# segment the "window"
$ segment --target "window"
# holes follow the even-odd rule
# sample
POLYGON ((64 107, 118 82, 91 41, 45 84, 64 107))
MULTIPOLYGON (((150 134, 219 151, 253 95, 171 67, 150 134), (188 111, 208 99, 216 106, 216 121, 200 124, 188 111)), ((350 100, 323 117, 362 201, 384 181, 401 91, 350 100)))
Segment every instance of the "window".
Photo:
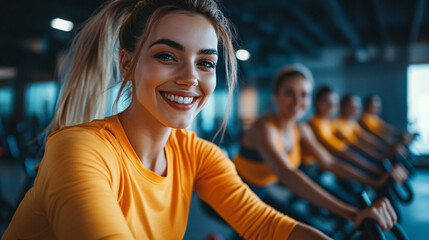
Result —
POLYGON ((41 118, 47 118, 43 121, 49 121, 53 115, 56 102, 57 95, 58 89, 57 83, 54 81, 50 81, 46 82, 40 82, 32 83, 26 86, 25 95, 25 112, 27 116, 35 115, 41 118))
POLYGON ((408 131, 414 133, 418 133, 421 135, 411 144, 411 151, 416 155, 429 155, 429 107, 427 106, 429 102, 429 64, 416 64, 408 66, 408 117, 407 115, 408 123, 408 131))
POLYGON ((0 90, 0 116, 4 116, 4 115, 8 116, 12 114, 13 95, 12 87, 1 87, 0 90))

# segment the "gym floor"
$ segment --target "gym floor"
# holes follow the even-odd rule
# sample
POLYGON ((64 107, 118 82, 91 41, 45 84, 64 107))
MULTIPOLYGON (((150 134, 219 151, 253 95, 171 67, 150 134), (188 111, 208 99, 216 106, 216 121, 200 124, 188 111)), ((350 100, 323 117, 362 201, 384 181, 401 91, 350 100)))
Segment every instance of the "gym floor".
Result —
MULTIPOLYGON (((414 190, 415 198, 413 202, 409 205, 402 205, 401 210, 403 217, 402 225, 408 234, 411 240, 429 240, 429 169, 419 169, 411 180, 411 184, 414 190)), ((225 240, 229 239, 234 235, 232 229, 208 216, 202 209, 198 196, 195 193, 193 196, 187 230, 184 239, 189 240, 204 240, 210 234, 214 233, 220 236, 225 240)), ((16 203, 22 194, 22 189, 26 181, 26 177, 21 166, 8 162, 0 162, 0 181, 1 199, 10 204, 16 203)), ((1 236, 7 226, 3 223, 0 227, 0 232, 1 236)), ((4 214, 4 205, 0 207, 2 210, 1 214, 4 214)), ((393 239, 391 236, 387 235, 387 239, 393 239)), ((2 200, 0 204, 4 204, 2 200)))

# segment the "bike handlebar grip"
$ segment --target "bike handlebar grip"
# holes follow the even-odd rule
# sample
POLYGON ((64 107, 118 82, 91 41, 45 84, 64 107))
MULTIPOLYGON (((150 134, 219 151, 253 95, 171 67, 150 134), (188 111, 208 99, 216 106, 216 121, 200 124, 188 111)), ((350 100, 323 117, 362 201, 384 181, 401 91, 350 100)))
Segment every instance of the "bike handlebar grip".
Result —
POLYGON ((408 171, 409 175, 413 175, 415 172, 415 168, 409 160, 404 158, 405 157, 399 156, 395 156, 394 159, 395 163, 402 165, 407 171, 408 171))
POLYGON ((369 238, 369 240, 386 240, 386 239, 380 227, 375 220, 371 219, 368 218, 363 221, 361 225, 362 229, 363 230, 368 234, 369 238))
POLYGON ((396 223, 395 222, 393 229, 392 227, 391 231, 396 238, 398 240, 409 240, 409 238, 405 231, 400 224, 396 223))
POLYGON ((399 192, 401 192, 399 189, 399 184, 393 183, 392 184, 393 191, 396 196, 397 196, 398 200, 402 202, 403 203, 409 203, 413 200, 414 196, 413 190, 412 189, 408 181, 405 181, 401 184, 404 189, 406 193, 404 197, 404 195, 399 192))

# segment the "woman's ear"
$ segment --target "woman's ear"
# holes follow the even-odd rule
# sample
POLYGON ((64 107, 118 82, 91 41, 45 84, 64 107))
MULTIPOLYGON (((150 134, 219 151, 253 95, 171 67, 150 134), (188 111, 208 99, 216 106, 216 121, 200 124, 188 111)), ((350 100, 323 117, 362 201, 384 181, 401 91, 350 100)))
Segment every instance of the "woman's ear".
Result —
POLYGON ((132 80, 132 76, 128 76, 128 79, 126 79, 127 76, 131 67, 132 59, 131 55, 126 49, 122 49, 120 53, 120 70, 122 77, 126 80, 132 80))

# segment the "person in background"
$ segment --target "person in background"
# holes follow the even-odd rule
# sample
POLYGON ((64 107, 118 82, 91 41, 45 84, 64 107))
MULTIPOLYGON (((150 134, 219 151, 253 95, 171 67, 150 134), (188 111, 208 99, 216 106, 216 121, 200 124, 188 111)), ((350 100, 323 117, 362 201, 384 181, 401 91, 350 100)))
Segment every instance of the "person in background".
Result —
POLYGON ((358 96, 350 94, 345 94, 340 101, 340 117, 335 121, 336 129, 335 135, 346 142, 351 146, 363 153, 367 156, 379 162, 388 161, 397 153, 394 148, 390 148, 384 144, 376 137, 361 127, 358 122, 358 118, 361 113, 361 101, 358 96))
POLYGON ((334 121, 332 121, 332 116, 337 112, 338 106, 338 96, 330 87, 321 87, 316 92, 314 100, 315 114, 308 122, 308 123, 318 140, 329 152, 335 156, 345 160, 364 171, 376 176, 382 175, 383 171, 376 165, 370 162, 366 159, 362 157, 345 142, 335 135, 337 127, 334 121))
POLYGON ((378 115, 380 114, 382 107, 381 99, 376 95, 370 95, 365 98, 364 103, 364 110, 359 121, 360 125, 379 138, 385 142, 388 146, 392 147, 395 151, 407 156, 409 155, 408 151, 406 150, 405 146, 409 145, 418 134, 412 134, 406 131, 402 131, 389 124, 381 119, 378 115))
MULTIPOLYGON (((295 123, 307 110, 311 101, 311 93, 313 84, 311 74, 305 67, 297 65, 282 67, 275 79, 273 97, 275 104, 279 107, 277 112, 268 114, 257 120, 244 134, 241 140, 241 148, 239 154, 234 159, 234 163, 240 176, 262 200, 266 197, 269 186, 279 181, 294 194, 316 206, 325 208, 343 218, 354 222, 355 226, 359 226, 362 220, 369 217, 375 219, 385 231, 389 227, 384 223, 393 223, 396 219, 396 214, 392 209, 388 200, 384 198, 376 202, 373 206, 363 209, 358 209, 336 198, 318 185, 297 168, 301 165, 301 146, 314 155, 325 169, 332 171, 344 178, 351 178, 365 182, 376 181, 375 179, 367 179, 345 164, 340 164, 326 151, 318 144, 308 125, 295 123)), ((284 211, 288 211, 287 206, 284 211)))

